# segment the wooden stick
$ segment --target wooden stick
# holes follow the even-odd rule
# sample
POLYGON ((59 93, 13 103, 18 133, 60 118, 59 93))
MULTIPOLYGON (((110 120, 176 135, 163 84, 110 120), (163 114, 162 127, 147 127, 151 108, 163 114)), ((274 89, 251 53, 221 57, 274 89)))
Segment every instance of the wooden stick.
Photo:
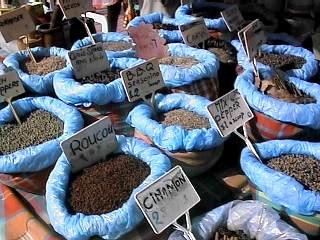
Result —
POLYGON ((27 49, 30 59, 35 63, 37 63, 35 58, 29 46, 29 41, 28 36, 24 35, 20 37, 23 38, 23 42, 26 46, 26 51, 27 49))
POLYGON ((12 103, 12 99, 10 96, 9 98, 5 98, 5 100, 9 105, 13 114, 14 118, 15 118, 19 125, 21 125, 21 121, 17 113, 16 112, 16 111, 12 103))

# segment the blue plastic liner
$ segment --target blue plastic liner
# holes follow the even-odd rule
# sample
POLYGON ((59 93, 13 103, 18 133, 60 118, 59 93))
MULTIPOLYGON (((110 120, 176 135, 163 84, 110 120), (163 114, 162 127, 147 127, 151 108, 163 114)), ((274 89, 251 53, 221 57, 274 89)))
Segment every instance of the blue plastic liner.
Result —
MULTIPOLYGON (((274 202, 287 208, 296 213, 306 215, 312 215, 320 211, 320 194, 314 191, 306 190, 302 184, 301 184, 293 178, 283 172, 275 170, 260 162, 251 151, 247 147, 242 150, 240 158, 240 164, 242 169, 251 182, 257 186, 264 194, 274 202)), ((275 157, 286 154, 300 154, 313 156, 319 160, 320 158, 320 143, 313 143, 304 141, 288 140, 271 140, 262 143, 254 144, 255 148, 262 160, 266 160, 275 157)))
MULTIPOLYGON (((320 129, 320 97, 319 93, 320 89, 320 85, 315 83, 311 83, 292 77, 286 78, 291 82, 299 89, 305 93, 308 94, 316 99, 316 103, 302 104, 291 103, 274 98, 262 93, 254 84, 254 73, 252 69, 249 69, 238 75, 233 86, 238 89, 240 93, 246 100, 249 106, 258 111, 280 121, 292 123, 301 126, 307 126, 314 129, 320 129)), ((273 76, 274 71, 272 69, 264 68, 260 68, 259 71, 262 77, 264 78, 273 76)))
MULTIPOLYGON (((210 240, 214 239, 215 233, 222 227, 234 231, 241 230, 251 239, 276 240, 284 240, 288 239, 293 240, 306 240, 308 239, 306 235, 298 232, 298 230, 291 226, 280 218, 280 215, 272 208, 256 200, 248 200, 244 201, 237 200, 229 202, 192 219, 192 232, 197 240, 210 240), (264 214, 262 219, 260 214, 264 214), (264 226, 261 229, 260 226, 264 226)), ((181 231, 176 230, 169 236, 168 240, 185 240, 181 231)))
POLYGON ((142 221, 144 217, 134 198, 136 193, 161 176, 171 168, 171 164, 169 158, 158 149, 150 146, 141 139, 129 137, 125 137, 122 135, 116 135, 120 146, 114 153, 122 153, 135 156, 148 164, 151 169, 151 173, 138 187, 133 190, 129 199, 119 208, 111 212, 99 215, 85 215, 81 213, 77 213, 74 215, 69 214, 65 206, 66 192, 71 172, 71 167, 64 154, 61 155, 56 164, 48 179, 46 190, 47 211, 49 216, 50 222, 56 231, 69 240, 76 240, 89 239, 90 236, 98 235, 105 239, 115 239, 119 237, 134 228, 138 223, 142 221))
MULTIPOLYGON (((295 77, 304 80, 308 81, 309 80, 318 73, 319 65, 318 67, 318 62, 315 58, 314 54, 310 51, 302 47, 297 47, 289 45, 275 45, 263 44, 260 48, 262 52, 265 52, 281 54, 288 54, 304 58, 306 62, 301 68, 297 69, 291 69, 284 72, 291 77, 295 77)), ((253 69, 253 63, 249 61, 248 57, 245 52, 239 40, 232 40, 231 42, 234 47, 238 50, 237 56, 238 64, 245 69, 253 69)), ((257 62, 257 68, 268 67, 260 62, 257 62)))
MULTIPOLYGON (((53 78, 58 72, 62 70, 62 69, 51 72, 43 76, 34 74, 29 74, 21 70, 20 66, 20 62, 30 59, 29 54, 27 50, 20 50, 22 51, 15 52, 8 55, 2 62, 8 67, 12 67, 15 71, 16 70, 21 80, 24 87, 29 91, 44 95, 54 93, 53 84, 53 78)), ((59 56, 67 61, 68 57, 67 55, 68 51, 67 49, 51 46, 53 47, 38 47, 30 48, 35 58, 54 56, 59 56)))
MULTIPOLYGON (((207 18, 203 18, 206 25, 208 29, 212 29, 224 31, 229 31, 222 17, 220 17, 213 19, 207 18)), ((175 14, 175 18, 178 19, 182 19, 186 21, 191 21, 196 19, 196 17, 191 15, 191 9, 189 4, 184 4, 186 5, 182 5, 176 10, 175 14)), ((218 2, 197 2, 192 4, 194 9, 207 8, 214 8, 221 9, 221 11, 225 10, 226 9, 232 5, 218 2)))
MULTIPOLYGON (((54 89, 56 94, 58 98, 69 104, 89 106, 93 103, 100 105, 106 104, 110 102, 121 102, 125 100, 126 94, 122 82, 122 78, 115 79, 115 80, 107 84, 99 83, 89 83, 83 84, 77 81, 76 80, 73 70, 70 66, 58 72, 54 77, 54 89)), ((110 68, 126 69, 134 66, 144 62, 145 60, 133 58, 121 57, 123 58, 113 58, 109 59, 110 68)))
MULTIPOLYGON (((54 164, 62 153, 60 146, 60 142, 83 128, 84 121, 79 111, 74 107, 68 105, 57 99, 45 96, 40 97, 29 97, 17 100, 12 103, 18 115, 23 116, 37 109, 43 109, 52 113, 61 119, 64 123, 64 127, 63 134, 59 137, 55 139, 47 141, 36 146, 31 146, 6 155, 0 155, 0 172, 7 173, 36 172, 54 164)), ((5 124, 16 120, 15 119, 9 106, 8 106, 0 110, 0 124, 5 124)))
POLYGON ((203 150, 212 148, 220 145, 228 138, 223 138, 219 133, 214 124, 212 118, 206 110, 206 106, 210 104, 211 101, 203 97, 196 95, 191 95, 183 93, 174 93, 165 95, 156 93, 154 101, 155 112, 160 113, 179 108, 189 110, 208 118, 211 124, 211 128, 207 129, 205 128, 189 130, 186 130, 179 125, 166 126, 154 120, 154 110, 148 105, 143 103, 134 107, 128 115, 126 122, 130 125, 138 130, 143 134, 149 137, 154 144, 164 149, 169 151, 184 150, 188 151, 197 150, 203 150))
MULTIPOLYGON (((128 23, 127 30, 131 26, 138 26, 140 22, 144 22, 147 24, 159 23, 172 25, 177 26, 184 24, 188 22, 188 20, 181 18, 182 19, 172 18, 168 17, 168 16, 161 12, 155 12, 150 14, 149 14, 137 17, 136 17, 128 23)), ((172 30, 158 29, 158 34, 166 40, 166 43, 172 43, 183 42, 182 34, 181 34, 180 30, 172 30)))
MULTIPOLYGON (((117 32, 109 32, 107 33, 97 33, 92 35, 96 43, 101 42, 105 43, 108 42, 125 42, 129 43, 133 46, 131 37, 125 34, 117 32)), ((130 48, 130 49, 114 51, 110 50, 106 50, 106 53, 108 58, 121 57, 134 57, 136 52, 133 48, 130 48)), ((91 38, 89 37, 85 37, 85 38, 78 40, 72 45, 71 50, 72 51, 78 49, 82 47, 87 46, 92 44, 91 38)))
POLYGON ((172 65, 164 64, 160 64, 160 68, 166 87, 177 87, 190 84, 194 81, 199 80, 205 78, 216 78, 217 76, 220 65, 219 61, 215 54, 203 49, 194 48, 184 44, 180 43, 172 43, 168 45, 168 51, 171 56, 189 57, 193 58, 199 62, 199 63, 187 68, 179 67, 172 65))

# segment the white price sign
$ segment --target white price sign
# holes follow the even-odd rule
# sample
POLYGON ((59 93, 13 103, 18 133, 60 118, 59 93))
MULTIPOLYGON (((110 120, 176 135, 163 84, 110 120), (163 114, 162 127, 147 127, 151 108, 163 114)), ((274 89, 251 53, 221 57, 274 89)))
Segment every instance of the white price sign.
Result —
POLYGON ((253 118, 253 114, 246 102, 236 88, 228 93, 221 97, 217 99, 206 107, 209 113, 212 117, 217 128, 219 132, 222 137, 226 137, 227 136, 241 126, 246 122, 253 118))
POLYGON ((258 55, 261 45, 267 42, 267 40, 266 36, 262 27, 261 20, 257 19, 250 23, 244 31, 244 37, 247 55, 251 62, 251 60, 252 60, 258 55))
POLYGON ((159 234, 183 215, 200 201, 200 198, 186 175, 180 166, 176 166, 145 188, 134 195, 135 199, 152 228, 155 233, 159 234))
POLYGON ((32 32, 36 30, 36 25, 33 20, 30 14, 26 8, 27 7, 22 7, 15 10, 11 11, 2 15, 0 15, 0 30, 2 35, 6 42, 11 42, 9 41, 15 40, 22 36, 32 32))
POLYGON ((237 29, 242 27, 242 26, 245 22, 245 20, 242 15, 237 5, 235 4, 220 13, 224 20, 229 30, 229 31, 233 31, 237 29))
POLYGON ((92 165, 97 162, 106 158, 108 154, 112 153, 117 149, 119 145, 117 141, 114 129, 111 122, 110 118, 106 116, 81 130, 60 143, 62 149, 65 154, 67 159, 71 166, 72 172, 76 172, 84 168, 92 165))
POLYGON ((179 30, 181 31, 182 37, 185 43, 186 44, 190 46, 194 46, 208 39, 210 36, 209 32, 202 17, 199 17, 192 21, 185 24, 179 26, 179 30))
POLYGON ((68 52, 68 56, 70 60, 76 79, 80 79, 105 70, 109 68, 109 62, 102 42, 90 45, 68 52))
POLYGON ((93 11, 94 9, 92 5, 92 0, 58 0, 58 3, 62 11, 67 19, 68 19, 82 16, 80 15, 89 11, 93 11))
POLYGON ((5 74, 0 76, 0 102, 4 102, 5 100, 5 98, 11 98, 22 94, 26 91, 25 90, 19 77, 16 71, 10 71, 5 74))
POLYGON ((131 68, 121 71, 120 74, 122 78, 124 87, 129 101, 132 102, 142 98, 143 99, 148 95, 164 87, 165 86, 160 68, 159 66, 158 59, 154 58, 143 63, 131 68))

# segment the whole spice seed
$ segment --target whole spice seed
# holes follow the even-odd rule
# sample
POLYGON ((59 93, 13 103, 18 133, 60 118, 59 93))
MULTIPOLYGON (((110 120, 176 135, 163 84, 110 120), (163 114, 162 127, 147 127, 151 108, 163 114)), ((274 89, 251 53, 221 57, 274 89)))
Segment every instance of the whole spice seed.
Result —
POLYGON ((316 158, 312 156, 308 155, 300 154, 288 154, 268 159, 266 164, 271 168, 285 173, 290 176, 294 178, 298 181, 308 189, 315 191, 320 193, 320 161, 316 158))
POLYGON ((181 109, 175 109, 162 113, 157 114, 159 118, 158 122, 166 126, 177 125, 181 125, 184 129, 189 130, 203 128, 207 128, 207 129, 211 128, 210 122, 209 122, 208 118, 205 117, 192 111, 187 110, 183 109, 179 108, 181 109))
POLYGON ((173 30, 179 30, 179 27, 171 24, 164 24, 159 22, 155 22, 154 24, 153 22, 153 28, 156 29, 160 29, 172 31, 173 30))
POLYGON ((70 214, 83 213, 87 215, 107 213, 119 208, 128 200, 134 188, 139 186, 151 172, 149 165, 132 155, 119 154, 115 155, 110 155, 103 161, 74 174, 70 175, 66 196, 66 206, 70 214))
POLYGON ((59 70, 65 67, 66 67, 66 60, 59 56, 47 56, 49 57, 45 57, 37 59, 37 63, 35 63, 30 59, 29 59, 19 62, 19 66, 21 70, 28 74, 34 74, 43 76, 54 71, 59 70))
POLYGON ((164 64, 173 65, 179 67, 188 68, 193 66, 194 65, 199 63, 199 61, 191 57, 185 56, 170 56, 166 57, 159 59, 159 64, 164 64))
POLYGON ((114 51, 121 51, 129 49, 131 49, 133 45, 131 43, 123 41, 110 41, 108 42, 104 42, 103 45, 105 50, 114 51))
POLYGON ((276 69, 280 69, 284 71, 294 69, 298 69, 302 67, 306 62, 307 61, 303 58, 298 56, 296 56, 289 54, 283 54, 267 52, 262 52, 261 55, 256 57, 256 60, 264 64, 272 67, 276 69))
POLYGON ((30 146, 35 146, 40 144, 46 141, 51 140, 57 138, 63 134, 63 129, 64 123, 57 116, 50 112, 43 109, 37 109, 22 117, 21 118, 22 124, 20 125, 17 123, 8 123, 0 125, 0 155, 8 154, 12 153, 18 150, 23 149, 30 146))

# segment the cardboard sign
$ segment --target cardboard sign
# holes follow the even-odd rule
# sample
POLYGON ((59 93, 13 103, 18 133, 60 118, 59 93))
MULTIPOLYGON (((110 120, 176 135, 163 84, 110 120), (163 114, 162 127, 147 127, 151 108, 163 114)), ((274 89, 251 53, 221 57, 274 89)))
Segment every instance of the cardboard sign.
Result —
POLYGON ((132 47, 136 50, 136 56, 140 58, 148 60, 148 59, 155 58, 162 58, 168 56, 169 56, 169 54, 167 50, 168 48, 165 44, 166 40, 164 38, 160 37, 156 30, 154 29, 152 24, 147 24, 144 22, 140 22, 138 26, 130 26, 128 29, 129 35, 132 39, 135 44, 137 44, 132 47))
POLYGON ((210 36, 209 32, 202 17, 199 17, 192 21, 185 24, 179 26, 179 29, 181 32, 184 43, 190 46, 194 46, 207 40, 210 36))
POLYGON ((246 42, 245 44, 244 31, 250 26, 248 25, 243 28, 239 30, 237 34, 240 42, 242 46, 244 51, 246 54, 247 56, 246 42))
POLYGON ((101 42, 87 46, 68 52, 68 56, 70 60, 74 73, 77 79, 80 79, 84 77, 89 76, 93 74, 98 73, 109 68, 109 62, 102 42, 101 42))
POLYGON ((246 102, 236 88, 228 93, 214 101, 214 102, 206 106, 207 110, 212 117, 217 128, 219 132, 222 137, 226 137, 235 130, 254 117, 249 107, 246 102))
POLYGON ((36 30, 36 26, 29 12, 26 8, 27 7, 22 7, 15 10, 11 11, 2 15, 0 15, 0 30, 6 42, 9 42, 17 39, 21 36, 35 31, 36 30))
POLYGON ((12 71, 5 73, 6 74, 0 76, 0 102, 4 102, 5 100, 5 98, 9 98, 17 96, 22 94, 26 91, 25 90, 19 77, 16 71, 12 71))
POLYGON ((93 11, 94 9, 92 5, 92 1, 90 0, 58 0, 58 3, 62 11, 67 19, 68 19, 76 17, 80 18, 81 14, 85 13, 89 11, 93 11))
POLYGON ((145 188, 134 195, 135 199, 152 228, 155 233, 159 234, 199 202, 200 198, 184 172, 180 166, 176 166, 168 172, 145 188))
POLYGON ((237 5, 235 4, 220 13, 226 24, 229 30, 229 31, 233 31, 237 29, 242 27, 242 26, 245 22, 245 20, 242 15, 237 5))
POLYGON ((114 129, 111 122, 110 118, 107 116, 84 128, 78 132, 61 142, 60 145, 64 153, 72 168, 72 172, 76 172, 86 167, 90 166, 99 161, 105 159, 107 155, 113 152, 117 149, 119 145, 117 141, 114 129))
POLYGON ((120 74, 122 78, 124 87, 129 101, 132 102, 137 100, 143 98, 151 93, 153 93, 157 90, 161 89, 165 86, 162 75, 159 65, 158 60, 155 58, 150 60, 131 68, 121 71, 120 74))
POLYGON ((258 55, 261 45, 267 42, 267 38, 266 37, 263 28, 262 30, 262 25, 259 19, 257 19, 250 23, 244 31, 244 38, 246 47, 246 51, 247 55, 250 60, 250 61, 258 55))

